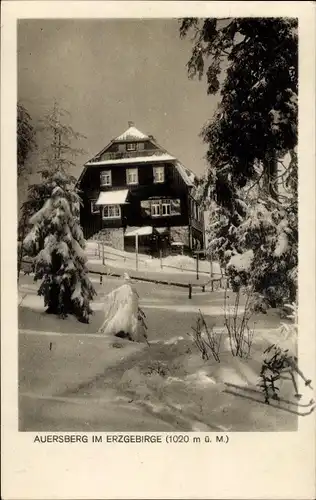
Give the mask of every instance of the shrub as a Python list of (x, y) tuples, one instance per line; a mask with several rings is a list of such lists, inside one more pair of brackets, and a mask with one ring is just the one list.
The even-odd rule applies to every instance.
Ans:
[[(254, 305), (256, 302), (256, 296), (250, 288), (242, 291), (240, 287), (236, 294), (234, 304), (232, 307), (227, 304), (227, 289), (226, 287), (224, 299), (224, 315), (225, 317), (224, 322), (228, 335), (232, 355), (241, 358), (246, 358), (250, 356), (251, 348), (253, 341), (254, 329), (250, 329), (249, 324), (250, 319), (254, 311)], [(240, 314), (240, 301), (242, 293), (246, 295), (246, 300), (242, 314)]]
[(188, 334), (193, 340), (200, 352), (203, 360), (208, 360), (212, 357), (216, 360), (214, 361), (220, 362), (219, 353), (221, 341), (221, 334), (217, 335), (212, 328), (208, 328), (203, 315), (199, 310), (199, 315), (197, 319), (195, 327), (191, 328), (193, 332)]

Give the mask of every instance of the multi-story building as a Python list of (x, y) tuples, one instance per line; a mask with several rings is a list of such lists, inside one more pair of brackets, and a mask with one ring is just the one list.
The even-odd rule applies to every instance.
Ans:
[(159, 145), (154, 138), (139, 131), (130, 121), (129, 128), (122, 134), (113, 140), (91, 160), (86, 163), (78, 182), (83, 202), (80, 214), (80, 221), (86, 238), (91, 238), (99, 233), (114, 247), (127, 250), (132, 249), (136, 243), (134, 237), (138, 233), (139, 251), (155, 254), (161, 248), (169, 249), (177, 246), (182, 247), (187, 252), (203, 248), (203, 212), (195, 197), (197, 182), (196, 176)]

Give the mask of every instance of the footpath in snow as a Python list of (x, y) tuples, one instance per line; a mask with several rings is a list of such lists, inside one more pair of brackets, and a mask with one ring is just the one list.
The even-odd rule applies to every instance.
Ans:
[[(180, 274), (184, 273), (196, 275), (196, 259), (185, 255), (180, 255), (168, 256), (161, 259), (157, 258), (152, 258), (144, 254), (138, 254), (138, 271), (150, 271), (169, 274)], [(87, 243), (86, 251), (89, 262), (102, 263), (102, 257), (104, 253), (105, 264), (114, 267), (123, 268), (127, 270), (136, 270), (136, 254), (129, 252), (121, 251), (108, 246), (104, 245), (102, 251), (102, 245), (90, 239)], [(199, 260), (199, 274), (202, 275), (210, 276), (211, 270), (210, 262), (203, 260)], [(221, 276), (221, 271), (218, 262), (212, 262), (212, 272), (216, 276)]]

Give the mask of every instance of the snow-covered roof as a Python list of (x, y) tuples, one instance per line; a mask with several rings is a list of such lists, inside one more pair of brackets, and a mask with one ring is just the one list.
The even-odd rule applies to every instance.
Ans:
[(187, 185), (189, 186), (193, 186), (195, 185), (194, 183), (195, 177), (194, 173), (189, 170), (183, 166), (180, 162), (176, 162), (176, 167), (178, 171)]
[(167, 232), (167, 227), (155, 227), (155, 229), (159, 234), (163, 234), (163, 233)]
[(139, 236), (148, 235), (152, 234), (153, 230), (152, 226), (143, 226), (145, 227), (140, 227), (132, 230), (130, 231), (126, 231), (124, 236), (128, 237), (130, 236), (134, 236), (138, 235)]
[(100, 192), (99, 197), (96, 203), (96, 205), (109, 205), (122, 204), (126, 203), (127, 193), (128, 195), (128, 190), (126, 189), (124, 190), (120, 190), (110, 191)]
[(149, 139), (149, 136), (148, 136), (139, 130), (134, 126), (130, 126), (128, 129), (119, 136), (114, 139), (114, 143), (116, 141), (135, 140), (133, 139), (138, 140)]
[(168, 154), (162, 153), (164, 154), (155, 154), (148, 156), (139, 156), (131, 158), (125, 158), (109, 160), (95, 161), (86, 162), (86, 166), (99, 166), (117, 164), (139, 163), (158, 162), (174, 160), (176, 158)]
[[(140, 152), (138, 156), (134, 156), (135, 152), (132, 157), (126, 157), (115, 159), (96, 160), (92, 159), (85, 164), (85, 168), (92, 166), (100, 166), (137, 164), (156, 163), (170, 161), (174, 162), (176, 169), (188, 187), (195, 187), (195, 181), (196, 177), (194, 173), (183, 165), (172, 155), (158, 145), (152, 136), (148, 136), (136, 128), (133, 122), (129, 122), (129, 126), (128, 129), (111, 142), (108, 146), (103, 149), (95, 158), (100, 158), (101, 154), (105, 153), (110, 146), (115, 142), (145, 140), (149, 139), (154, 141), (155, 145), (159, 148), (156, 152), (148, 156)], [(85, 171), (84, 170), (79, 179), (81, 179)]]

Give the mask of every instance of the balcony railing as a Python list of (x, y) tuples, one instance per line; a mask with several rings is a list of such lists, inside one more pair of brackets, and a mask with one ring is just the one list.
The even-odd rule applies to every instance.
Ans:
[(199, 231), (203, 231), (203, 224), (202, 222), (192, 218), (191, 220), (191, 224), (193, 228), (197, 229)]
[(98, 159), (99, 161), (106, 160), (126, 159), (126, 158), (147, 157), (159, 154), (159, 150), (142, 150), (140, 151), (133, 151), (115, 152), (111, 152), (105, 153), (99, 158)]

